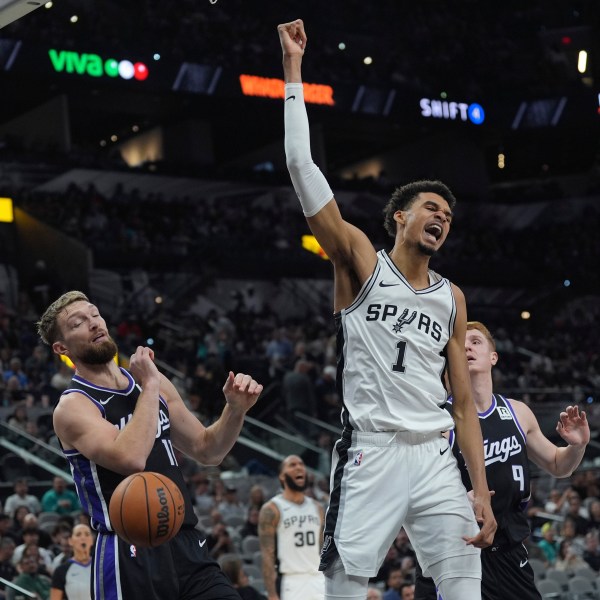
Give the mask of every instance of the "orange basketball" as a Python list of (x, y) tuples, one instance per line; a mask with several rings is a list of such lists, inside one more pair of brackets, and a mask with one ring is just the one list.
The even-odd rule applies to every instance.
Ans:
[(116, 487), (110, 500), (109, 513), (112, 526), (117, 535), (129, 543), (142, 547), (155, 547), (169, 540), (177, 534), (183, 522), (185, 514), (185, 503), (180, 488), (169, 478), (157, 472), (140, 472), (128, 476)]

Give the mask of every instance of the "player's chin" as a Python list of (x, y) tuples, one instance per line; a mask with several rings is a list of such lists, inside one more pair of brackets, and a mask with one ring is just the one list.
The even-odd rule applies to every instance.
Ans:
[(419, 242), (418, 247), (421, 253), (427, 256), (432, 256), (436, 253), (438, 248), (437, 247), (423, 242)]

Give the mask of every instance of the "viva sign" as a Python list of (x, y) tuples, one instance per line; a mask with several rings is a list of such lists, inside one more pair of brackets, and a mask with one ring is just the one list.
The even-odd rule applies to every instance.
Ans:
[(98, 55), (94, 54), (79, 53), (71, 51), (50, 49), (48, 52), (51, 63), (56, 72), (90, 76), (99, 78), (104, 76), (113, 77), (120, 77), (127, 80), (135, 78), (140, 81), (147, 79), (149, 72), (145, 64), (140, 62), (134, 63), (128, 60), (124, 60), (118, 61), (111, 58), (105, 60)]

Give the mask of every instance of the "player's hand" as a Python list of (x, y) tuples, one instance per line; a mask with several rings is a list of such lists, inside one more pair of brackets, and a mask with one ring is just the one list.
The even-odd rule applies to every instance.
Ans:
[(485, 548), (492, 544), (497, 527), (496, 521), (492, 511), (490, 499), (491, 499), (491, 493), (484, 496), (473, 495), (473, 506), (476, 519), (481, 528), (478, 534), (473, 537), (464, 536), (463, 538), (467, 544), (479, 548)]
[(307, 40), (303, 22), (300, 18), (296, 20), (288, 23), (277, 25), (278, 32), (281, 45), (284, 56), (293, 56), (291, 55), (303, 56), (306, 48)]
[(130, 357), (129, 369), (135, 380), (143, 387), (153, 381), (160, 382), (160, 373), (154, 362), (154, 351), (147, 347), (138, 346), (135, 353)]
[(570, 445), (575, 446), (584, 446), (588, 444), (590, 440), (590, 430), (585, 411), (579, 412), (578, 406), (568, 406), (560, 415), (556, 430), (561, 437)]
[(263, 389), (262, 385), (257, 383), (250, 375), (239, 373), (235, 375), (230, 371), (227, 379), (223, 388), (223, 392), (228, 404), (232, 409), (246, 412), (255, 404)]

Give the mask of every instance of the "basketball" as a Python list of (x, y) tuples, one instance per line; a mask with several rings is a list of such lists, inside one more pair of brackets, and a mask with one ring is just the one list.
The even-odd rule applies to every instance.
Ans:
[(180, 488), (169, 478), (157, 472), (142, 472), (132, 474), (121, 481), (112, 494), (109, 507), (109, 515), (112, 526), (117, 535), (129, 543), (141, 547), (156, 547), (174, 537), (178, 532), (183, 522), (185, 514), (185, 504)]

